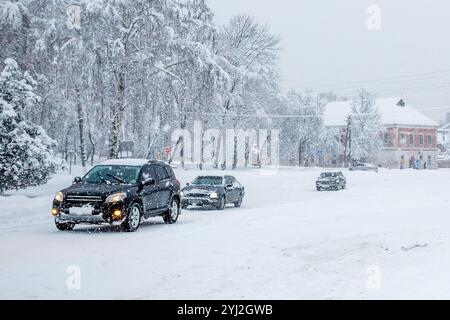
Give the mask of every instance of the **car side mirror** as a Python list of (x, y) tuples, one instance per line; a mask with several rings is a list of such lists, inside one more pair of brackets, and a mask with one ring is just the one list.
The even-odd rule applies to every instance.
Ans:
[(143, 187), (146, 186), (154, 185), (156, 183), (155, 179), (151, 178), (146, 178), (148, 179), (144, 179), (141, 184)]
[(228, 191), (229, 191), (233, 190), (233, 185), (228, 185), (224, 188)]
[(82, 182), (82, 178), (80, 177), (75, 177), (73, 181), (74, 184), (78, 184)]
[(190, 185), (190, 183), (186, 183), (186, 186), (189, 187)]

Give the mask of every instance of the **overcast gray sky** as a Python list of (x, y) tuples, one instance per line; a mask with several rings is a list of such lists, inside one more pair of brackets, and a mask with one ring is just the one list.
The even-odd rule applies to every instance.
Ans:
[[(291, 88), (304, 89), (310, 87), (319, 91), (332, 90), (343, 95), (351, 95), (357, 87), (363, 87), (378, 93), (381, 97), (402, 96), (412, 105), (421, 109), (450, 106), (450, 1), (446, 0), (379, 0), (375, 1), (357, 0), (228, 0), (209, 0), (209, 4), (214, 9), (216, 22), (220, 24), (226, 23), (234, 14), (249, 13), (262, 23), (267, 23), (273, 32), (282, 36), (282, 51), (280, 65), (284, 91)], [(367, 26), (367, 21), (372, 15), (367, 14), (367, 9), (374, 4), (381, 10), (380, 30), (370, 30)], [(450, 109), (429, 110), (427, 114), (438, 119)]]

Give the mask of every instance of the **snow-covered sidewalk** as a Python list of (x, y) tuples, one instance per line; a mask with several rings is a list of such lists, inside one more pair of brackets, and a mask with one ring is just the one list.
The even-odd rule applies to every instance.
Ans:
[[(122, 299), (127, 298), (150, 299), (285, 299), (450, 298), (450, 229), (448, 185), (450, 170), (431, 171), (383, 170), (378, 174), (372, 173), (344, 172), (348, 180), (348, 191), (316, 193), (314, 182), (320, 171), (314, 170), (240, 171), (234, 173), (246, 188), (247, 196), (241, 209), (230, 208), (222, 212), (185, 210), (177, 225), (169, 226), (163, 224), (162, 219), (155, 219), (143, 225), (137, 233), (129, 234), (105, 227), (77, 227), (74, 232), (57, 232), (48, 213), (55, 192), (71, 183), (72, 176), (59, 174), (46, 186), (8, 193), (9, 197), (0, 197), (2, 212), (0, 219), (0, 298)], [(81, 273), (81, 290), (68, 290), (66, 283), (68, 266), (79, 266)], [(200, 172), (177, 170), (176, 174), (184, 184)]]

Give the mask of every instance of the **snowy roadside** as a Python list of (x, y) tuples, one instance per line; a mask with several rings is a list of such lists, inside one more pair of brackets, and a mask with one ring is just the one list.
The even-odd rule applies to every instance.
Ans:
[(72, 173), (64, 172), (54, 174), (47, 184), (15, 191), (7, 191), (4, 195), (0, 196), (0, 205), (1, 209), (0, 220), (0, 230), (12, 229), (46, 223), (52, 223), (53, 220), (50, 213), (52, 203), (55, 193), (60, 190), (69, 186), (76, 175), (80, 175), (82, 171), (81, 167), (74, 167)]

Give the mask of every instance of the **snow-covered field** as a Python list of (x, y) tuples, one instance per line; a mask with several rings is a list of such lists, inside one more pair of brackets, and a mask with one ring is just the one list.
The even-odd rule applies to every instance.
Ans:
[[(129, 234), (107, 227), (78, 227), (72, 232), (57, 232), (50, 216), (50, 206), (54, 193), (71, 184), (72, 176), (65, 174), (57, 175), (45, 186), (9, 193), (0, 199), (0, 298), (50, 299), (309, 299), (450, 298), (450, 199), (449, 192), (450, 170), (431, 171), (385, 170), (375, 173), (344, 172), (348, 180), (348, 191), (316, 193), (314, 182), (320, 171), (316, 169), (305, 170), (292, 169), (274, 172), (254, 170), (233, 172), (246, 188), (247, 194), (242, 209), (230, 208), (222, 212), (185, 210), (177, 225), (167, 226), (158, 218), (145, 223), (136, 233)], [(72, 291), (67, 286), (69, 266), (78, 266), (81, 273), (81, 289)], [(176, 170), (177, 175), (184, 185), (200, 172)]]

